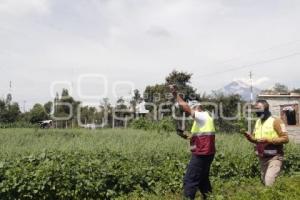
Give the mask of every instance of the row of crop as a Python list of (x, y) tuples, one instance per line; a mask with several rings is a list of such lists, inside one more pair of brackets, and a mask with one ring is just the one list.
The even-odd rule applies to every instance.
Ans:
[[(175, 125), (176, 120), (175, 120), (171, 117), (165, 117), (160, 120), (156, 121), (148, 118), (141, 118), (135, 119), (130, 122), (130, 127), (135, 129), (150, 130), (156, 130), (159, 132), (163, 131), (166, 132), (171, 132), (176, 130)], [(248, 122), (245, 118), (239, 119), (241, 120), (228, 121), (220, 119), (219, 120), (215, 120), (215, 125), (218, 132), (228, 133), (232, 133), (239, 132), (242, 130), (246, 130), (248, 126)], [(185, 122), (186, 131), (190, 129), (193, 123), (193, 121), (189, 120)]]
[[(9, 160), (3, 159), (0, 164), (0, 199), (113, 199), (134, 192), (144, 192), (158, 194), (180, 191), (182, 187), (182, 179), (188, 159), (187, 157), (166, 153), (155, 155), (147, 155), (129, 158), (121, 154), (106, 150), (95, 153), (81, 151), (73, 152), (47, 152), (35, 155)], [(242, 155), (244, 156), (227, 153), (226, 155), (221, 153), (216, 155), (211, 172), (213, 178), (225, 180), (233, 179), (259, 177), (258, 163), (252, 154)], [(300, 154), (288, 153), (286, 160), (285, 174), (290, 174), (300, 170)]]
[(6, 129), (11, 128), (37, 128), (39, 127), (38, 124), (33, 124), (28, 122), (22, 121), (17, 121), (19, 122), (9, 123), (0, 123), (0, 127), (1, 129), (8, 128)]

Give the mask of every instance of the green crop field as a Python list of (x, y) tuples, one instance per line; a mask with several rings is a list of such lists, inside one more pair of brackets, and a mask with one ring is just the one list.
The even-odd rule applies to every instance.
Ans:
[[(125, 199), (181, 199), (182, 180), (190, 155), (187, 141), (181, 139), (174, 133), (161, 133), (129, 129), (106, 129), (93, 131), (89, 130), (75, 129), (62, 130), (56, 129), (45, 130), (35, 129), (0, 129), (0, 199)], [(270, 188), (263, 187), (259, 180), (258, 162), (253, 152), (252, 146), (240, 134), (218, 134), (217, 139), (217, 152), (211, 172), (214, 189), (211, 199), (273, 199), (299, 199), (300, 193), (300, 146), (292, 143), (286, 145), (286, 153), (284, 169), (282, 175), (274, 186)]]

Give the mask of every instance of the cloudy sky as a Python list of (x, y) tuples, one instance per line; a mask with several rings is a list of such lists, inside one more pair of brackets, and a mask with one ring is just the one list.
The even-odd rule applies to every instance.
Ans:
[(264, 88), (272, 86), (275, 82), (281, 82), (292, 88), (300, 86), (299, 76), (300, 72), (300, 0), (156, 0), (9, 0), (0, 0), (0, 97), (3, 98), (9, 90), (9, 81), (12, 81), (13, 98), (21, 104), (25, 99), (28, 108), (37, 101), (43, 103), (52, 98), (56, 91), (63, 87), (69, 88), (74, 96), (86, 102), (97, 103), (101, 97), (107, 96), (112, 99), (116, 96), (128, 95), (131, 87), (143, 90), (146, 85), (163, 82), (166, 75), (174, 69), (193, 73), (192, 85), (200, 92), (218, 89), (234, 80), (248, 80), (249, 70), (253, 72), (256, 86)]

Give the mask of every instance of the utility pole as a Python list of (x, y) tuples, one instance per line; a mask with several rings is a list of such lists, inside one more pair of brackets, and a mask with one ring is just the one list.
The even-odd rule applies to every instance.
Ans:
[(12, 81), (10, 81), (9, 84), (9, 91), (6, 98), (6, 103), (10, 105), (10, 104), (12, 100)]
[(248, 132), (250, 132), (251, 134), (252, 130), (252, 126), (250, 125), (252, 125), (251, 121), (252, 123), (251, 111), (251, 107), (253, 103), (253, 81), (252, 79), (253, 75), (251, 70), (249, 74), (250, 82), (250, 104), (248, 106)]
[(23, 103), (23, 111), (25, 114), (26, 110), (26, 100), (24, 100)]
[(251, 106), (253, 102), (253, 81), (252, 77), (253, 77), (252, 71), (251, 70), (249, 74), (250, 82), (250, 102)]

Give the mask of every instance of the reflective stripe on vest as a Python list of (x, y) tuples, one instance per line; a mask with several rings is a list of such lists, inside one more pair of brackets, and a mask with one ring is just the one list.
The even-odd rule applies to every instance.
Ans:
[[(263, 124), (261, 121), (261, 119), (257, 120), (255, 127), (254, 134), (255, 139), (260, 139), (264, 138), (270, 140), (274, 139), (279, 137), (277, 133), (274, 128), (274, 124), (275, 118), (273, 117), (269, 117)], [(256, 147), (256, 154), (260, 156), (273, 156), (279, 153), (279, 154), (284, 152), (282, 150), (283, 146), (281, 145), (274, 145), (270, 144), (264, 147), (264, 149), (260, 150), (262, 152), (258, 152), (258, 145), (260, 144), (257, 144)]]
[(191, 132), (193, 135), (193, 136), (195, 135), (199, 136), (210, 135), (214, 135), (215, 133), (215, 128), (214, 124), (213, 119), (209, 114), (208, 112), (204, 112), (206, 116), (206, 120), (204, 126), (200, 127), (199, 126), (197, 122), (196, 123), (196, 119), (194, 122), (192, 127)]
[(277, 138), (279, 137), (277, 133), (274, 128), (274, 124), (275, 118), (273, 117), (269, 117), (263, 124), (261, 121), (261, 119), (258, 119), (255, 126), (254, 135), (255, 139), (260, 139), (264, 138), (269, 139)]
[[(264, 154), (267, 155), (275, 155), (279, 152), (276, 150), (264, 150)], [(256, 155), (259, 155), (258, 151), (255, 151)]]
[(204, 132), (200, 133), (194, 133), (193, 136), (206, 136), (215, 135), (215, 132)]

